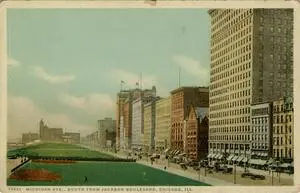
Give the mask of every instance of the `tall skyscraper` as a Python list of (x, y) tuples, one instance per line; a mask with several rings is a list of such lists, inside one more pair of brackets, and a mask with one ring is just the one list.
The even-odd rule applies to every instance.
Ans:
[[(143, 90), (138, 88), (134, 89), (126, 90), (121, 90), (121, 91), (117, 93), (116, 110), (116, 122), (115, 126), (116, 136), (116, 147), (119, 148), (120, 146), (120, 119), (124, 110), (124, 106), (125, 102), (131, 102), (139, 98), (144, 97), (156, 96), (156, 87), (154, 86), (153, 85), (152, 89), (145, 89)], [(125, 123), (125, 119), (124, 122), (122, 123)]]
[(210, 83), (209, 132), (209, 147), (210, 153), (226, 153), (250, 156), (252, 132), (251, 125), (251, 104), (255, 104), (272, 101), (285, 96), (292, 96), (293, 92), (293, 9), (212, 9), (208, 11), (211, 18), (211, 64)]

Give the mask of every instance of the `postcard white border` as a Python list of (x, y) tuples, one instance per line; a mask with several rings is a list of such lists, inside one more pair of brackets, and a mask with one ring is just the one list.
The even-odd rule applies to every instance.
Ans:
[[(0, 192), (8, 192), (8, 189), (6, 185), (6, 138), (7, 134), (6, 130), (7, 120), (7, 97), (7, 60), (6, 23), (6, 9), (9, 8), (88, 8), (94, 9), (104, 8), (153, 8), (209, 8), (294, 8), (294, 24), (300, 24), (300, 3), (297, 1), (282, 1), (278, 0), (272, 1), (211, 1), (207, 0), (201, 1), (160, 1), (153, 3), (137, 0), (139, 1), (5, 1), (0, 4), (0, 122), (1, 126), (0, 141)], [(298, 158), (300, 153), (300, 140), (294, 137), (294, 162), (295, 166), (294, 179), (294, 186), (239, 186), (223, 186), (201, 187), (192, 187), (192, 192), (265, 192), (279, 192), (300, 193), (300, 162)], [(297, 72), (300, 72), (300, 61), (299, 57), (300, 49), (300, 38), (297, 32), (300, 32), (300, 25), (294, 25), (294, 104), (295, 108), (294, 115), (294, 125), (299, 124), (300, 114), (297, 107), (300, 105), (300, 98), (299, 94), (300, 88), (300, 76), (297, 76)], [(294, 126), (294, 136), (299, 136), (300, 136), (300, 131)], [(94, 188), (89, 186), (76, 187), (85, 189), (89, 188)], [(36, 187), (36, 191), (24, 191), (27, 192), (37, 192), (40, 187)], [(58, 192), (52, 189), (48, 192)], [(68, 191), (71, 192), (80, 192), (78, 191)], [(21, 110), (26, 113), (25, 109)], [(67, 186), (59, 186), (64, 188)], [(90, 192), (97, 192), (95, 191), (87, 191)]]

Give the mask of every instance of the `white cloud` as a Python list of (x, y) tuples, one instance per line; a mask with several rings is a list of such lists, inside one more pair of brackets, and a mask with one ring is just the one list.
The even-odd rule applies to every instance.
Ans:
[(188, 57), (183, 55), (177, 55), (173, 57), (173, 61), (181, 68), (190, 74), (198, 78), (201, 83), (204, 84), (208, 84), (210, 75), (209, 66), (201, 63), (197, 60)]
[(21, 65), (20, 61), (17, 60), (13, 58), (9, 57), (8, 56), (7, 63), (9, 67), (17, 67)]
[(76, 132), (80, 131), (84, 135), (92, 132), (96, 130), (96, 127), (80, 123), (70, 117), (69, 115), (61, 113), (50, 113), (46, 111), (41, 109), (29, 98), (23, 97), (10, 96), (8, 99), (8, 138), (17, 138), (21, 137), (21, 134), (27, 132), (32, 132), (39, 133), (39, 122), (42, 117), (50, 127), (55, 127), (64, 128), (71, 132), (71, 131)]
[(91, 94), (81, 97), (65, 94), (60, 95), (59, 99), (61, 103), (70, 107), (77, 109), (82, 110), (87, 113), (97, 116), (99, 118), (110, 114), (114, 111), (114, 107), (115, 107), (113, 99), (108, 94), (96, 93), (95, 94)]
[(34, 73), (37, 77), (46, 81), (50, 83), (55, 84), (63, 83), (72, 81), (76, 78), (75, 77), (74, 75), (55, 75), (47, 73), (42, 67), (34, 67)]

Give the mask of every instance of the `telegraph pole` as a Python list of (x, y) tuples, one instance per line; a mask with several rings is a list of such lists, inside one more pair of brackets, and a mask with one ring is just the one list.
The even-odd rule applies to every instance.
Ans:
[(201, 165), (199, 160), (199, 182), (200, 180), (201, 169)]
[(272, 187), (273, 185), (273, 168), (271, 174), (272, 172)]
[(236, 184), (236, 164), (234, 164), (234, 184)]

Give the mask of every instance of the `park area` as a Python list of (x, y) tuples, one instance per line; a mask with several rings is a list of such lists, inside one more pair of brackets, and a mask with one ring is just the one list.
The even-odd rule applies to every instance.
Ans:
[(44, 144), (39, 144), (26, 147), (17, 149), (9, 150), (7, 154), (8, 157), (18, 157), (22, 156), (27, 157), (37, 157), (35, 156), (44, 157), (71, 157), (92, 158), (115, 158), (112, 156), (107, 154), (92, 150), (76, 145), (71, 144), (53, 143), (42, 143)]
[[(45, 143), (8, 151), (8, 161), (20, 159), (14, 157), (25, 157), (29, 158), (28, 161), (18, 168), (8, 174), (7, 185), (12, 186), (81, 186), (132, 186), (136, 185), (141, 186), (145, 185), (148, 186), (158, 185), (165, 186), (171, 185), (172, 186), (209, 186), (207, 184), (164, 171), (147, 166), (134, 162), (123, 161), (123, 160), (112, 155), (111, 155), (75, 145), (67, 144)], [(67, 159), (66, 157), (96, 158), (105, 159), (98, 161), (87, 161)], [(32, 159), (32, 157), (37, 157), (40, 159)], [(51, 159), (52, 156), (56, 159)]]

